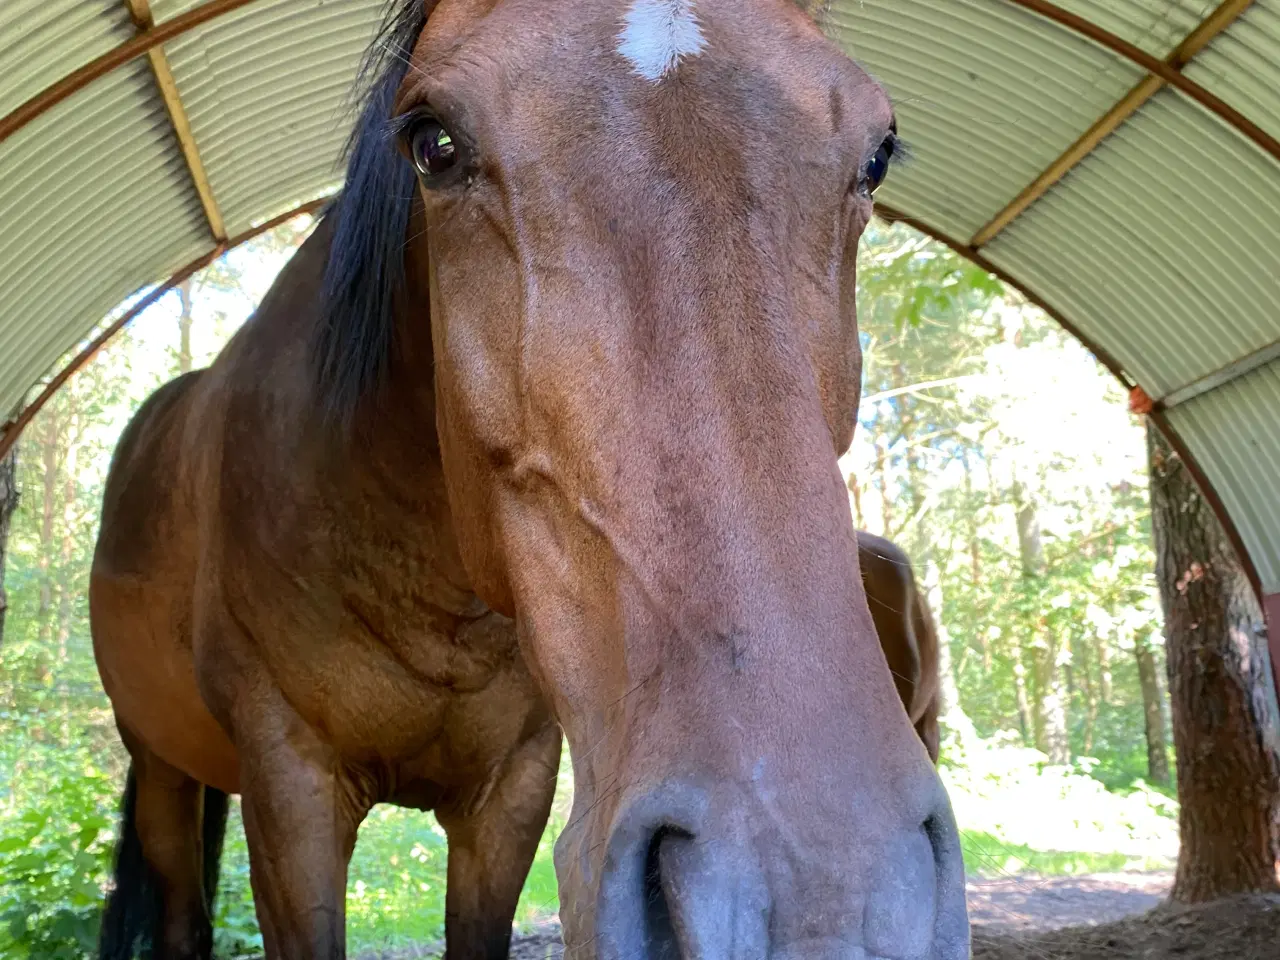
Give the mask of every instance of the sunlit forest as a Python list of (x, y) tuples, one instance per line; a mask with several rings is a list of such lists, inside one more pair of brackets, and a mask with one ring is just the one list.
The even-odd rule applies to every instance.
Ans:
[[(876, 223), (866, 232), (859, 269), (864, 378), (859, 430), (843, 463), (855, 525), (898, 541), (913, 558), (943, 636), (944, 732), (942, 770), (964, 833), (967, 867), (978, 875), (1166, 869), (1177, 855), (1177, 830), (1160, 610), (1153, 568), (1143, 423), (1127, 411), (1125, 392), (1080, 345), (994, 278), (905, 226)], [(236, 250), (156, 302), (46, 405), (19, 442), (16, 509), (3, 579), (9, 602), (0, 645), (0, 957), (81, 957), (94, 946), (127, 762), (93, 663), (86, 597), (102, 487), (113, 447), (129, 416), (151, 391), (177, 373), (207, 365), (248, 315), (312, 223), (303, 217)], [(432, 941), (442, 932), (445, 855), (443, 833), (431, 817), (380, 805), (362, 828), (348, 883), (348, 937), (353, 952)], [(218, 951), (224, 957), (252, 956), (259, 947), (242, 830), (232, 822), (218, 902)], [(551, 843), (567, 812), (572, 783), (565, 765), (553, 816), (518, 912), (519, 924), (536, 925), (557, 910)]]

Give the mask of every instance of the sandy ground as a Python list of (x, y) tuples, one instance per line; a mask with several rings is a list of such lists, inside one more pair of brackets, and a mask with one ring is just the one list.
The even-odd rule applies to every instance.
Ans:
[(1153, 909), (1163, 900), (1171, 887), (1172, 875), (1167, 873), (1119, 873), (1069, 877), (1014, 876), (1006, 878), (969, 880), (968, 899), (971, 922), (988, 930), (1003, 932), (1044, 931), (1075, 925), (1091, 926), (1118, 920)]
[[(974, 933), (973, 960), (1280, 960), (1280, 897), (1240, 897), (1202, 906), (1177, 908), (1161, 905), (1173, 879), (1166, 872), (1041, 878), (1032, 876), (970, 880), (969, 903)], [(512, 948), (511, 960), (560, 960), (562, 952), (555, 922), (517, 939)], [(440, 957), (439, 945), (425, 945), (416, 949), (366, 955), (360, 960), (423, 960)]]

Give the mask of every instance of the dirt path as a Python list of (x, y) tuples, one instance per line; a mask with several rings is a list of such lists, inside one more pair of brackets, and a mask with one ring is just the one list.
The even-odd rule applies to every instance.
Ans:
[(1280, 955), (1280, 896), (1240, 896), (1193, 907), (1160, 906), (1151, 911), (1118, 921), (1091, 926), (1071, 926), (1048, 932), (1020, 933), (997, 933), (975, 925), (972, 960), (1276, 960)]
[(968, 899), (971, 923), (988, 930), (1003, 932), (1046, 931), (1068, 926), (1095, 926), (1151, 910), (1165, 898), (1173, 882), (1170, 873), (1118, 873), (1060, 877), (1013, 876), (1006, 878), (969, 880)]
[[(974, 928), (974, 960), (1277, 960), (1280, 956), (1280, 898), (1240, 898), (1195, 908), (1160, 907), (1173, 879), (1169, 873), (1131, 873), (1047, 878), (1028, 876), (971, 880), (968, 885), (970, 913)], [(537, 932), (518, 939), (512, 948), (511, 960), (561, 960), (558, 929), (551, 923)], [(439, 955), (429, 947), (418, 950), (368, 956), (362, 960), (425, 960)]]

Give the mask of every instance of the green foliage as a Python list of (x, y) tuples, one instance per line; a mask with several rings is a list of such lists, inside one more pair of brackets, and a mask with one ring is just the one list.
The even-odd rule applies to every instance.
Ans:
[(898, 541), (912, 557), (943, 631), (961, 708), (984, 736), (1006, 731), (1062, 760), (1089, 757), (1091, 775), (1109, 786), (1124, 787), (1147, 775), (1146, 727), (1134, 642), (1144, 638), (1160, 655), (1159, 612), (1154, 582), (1141, 425), (1127, 413), (1125, 393), (1079, 345), (987, 274), (902, 226), (871, 225), (860, 258), (859, 318), (864, 350), (864, 390), (857, 434), (844, 464), (857, 525)]
[(939, 768), (960, 824), (967, 871), (975, 877), (1024, 873), (1051, 874), (1172, 868), (1178, 845), (1176, 802), (1138, 781), (1121, 791), (1110, 790), (1091, 775), (1088, 761), (1065, 766), (1051, 765), (1044, 753), (1019, 745), (1008, 732), (985, 740), (973, 733), (947, 729)]
[(899, 334), (927, 323), (943, 323), (1001, 295), (1004, 287), (999, 280), (948, 249), (906, 228), (889, 226), (873, 220), (863, 237), (859, 259), (859, 319), (863, 329), (892, 330)]
[(101, 731), (85, 726), (73, 711), (63, 713), (0, 717), (7, 729), (0, 743), (0, 789), (0, 956), (17, 958), (78, 958), (95, 946), (103, 893), (111, 869), (119, 786), (113, 752), (101, 745)]
[(964, 828), (961, 832), (961, 843), (967, 874), (972, 877), (991, 877), (1030, 874), (1038, 876), (1049, 876), (1120, 872), (1132, 868), (1133, 861), (1123, 854), (1075, 851), (1039, 850), (1024, 844), (1014, 844), (988, 832)]

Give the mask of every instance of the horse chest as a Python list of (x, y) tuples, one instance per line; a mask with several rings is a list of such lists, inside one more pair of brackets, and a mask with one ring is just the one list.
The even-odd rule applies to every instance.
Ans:
[(316, 708), (340, 752), (357, 760), (376, 757), (397, 767), (393, 780), (467, 781), (481, 775), (520, 741), (533, 716), (546, 713), (520, 654), (513, 622), (495, 613), (440, 571), (428, 556), (384, 553), (381, 559), (350, 558), (340, 589), (341, 606), (331, 660), (333, 668), (313, 691)]
[(289, 703), (351, 763), (380, 769), (393, 784), (420, 779), (463, 782), (481, 776), (519, 742), (532, 718), (546, 713), (521, 656), (513, 622), (492, 611), (471, 592), (447, 523), (435, 514), (356, 497), (330, 509), (327, 522), (311, 528), (308, 548), (282, 581), (270, 578), (271, 564), (261, 563), (248, 608), (283, 610), (281, 629), (252, 631), (269, 641), (256, 645)]

